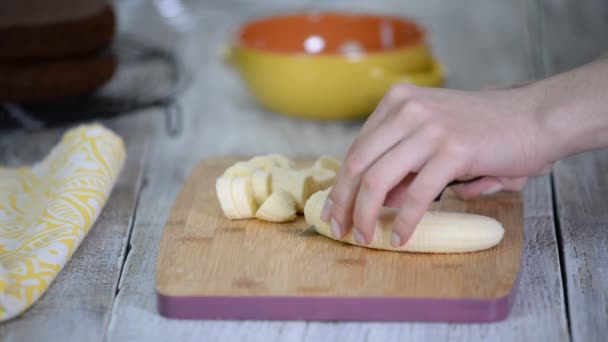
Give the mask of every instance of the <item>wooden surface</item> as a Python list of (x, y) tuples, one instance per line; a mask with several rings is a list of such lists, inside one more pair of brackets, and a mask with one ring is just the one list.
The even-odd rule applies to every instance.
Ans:
[[(480, 200), (464, 201), (445, 193), (436, 209), (445, 211), (474, 213), (495, 218), (505, 227), (505, 235), (499, 246), (475, 253), (443, 254), (398, 253), (360, 248), (334, 241), (323, 236), (305, 237), (297, 235), (308, 227), (301, 215), (294, 223), (276, 224), (254, 220), (229, 220), (223, 216), (215, 191), (215, 180), (232, 164), (245, 158), (225, 157), (207, 158), (196, 166), (184, 184), (168, 218), (160, 245), (158, 260), (156, 289), (165, 297), (240, 297), (371, 298), (465, 300), (478, 300), (489, 304), (488, 311), (497, 309), (492, 305), (509, 296), (513, 288), (521, 260), (523, 236), (523, 214), (520, 194), (501, 194)], [(302, 168), (312, 166), (314, 159), (297, 159), (297, 166)], [(462, 301), (461, 308), (464, 322), (481, 318), (466, 318), (468, 302)], [(325, 311), (332, 311), (328, 301)], [(487, 311), (487, 320), (494, 312)], [(334, 318), (342, 315), (336, 312)]]
[[(255, 107), (238, 78), (219, 61), (217, 52), (232, 27), (249, 18), (273, 12), (312, 8), (371, 10), (415, 17), (429, 28), (431, 43), (440, 59), (448, 68), (449, 88), (472, 89), (494, 84), (506, 84), (549, 75), (583, 63), (608, 49), (605, 0), (546, 0), (374, 1), (331, 0), (320, 3), (307, 0), (291, 0), (278, 3), (271, 0), (247, 0), (186, 2), (195, 26), (191, 32), (180, 35), (159, 18), (152, 1), (117, 0), (121, 29), (182, 54), (192, 73), (192, 83), (179, 100), (184, 110), (184, 125), (177, 137), (167, 137), (161, 112), (149, 109), (132, 116), (104, 122), (126, 138), (130, 159), (112, 200), (85, 241), (42, 299), (22, 317), (0, 325), (0, 339), (8, 341), (37, 341), (42, 339), (68, 341), (201, 341), (386, 341), (395, 340), (590, 341), (606, 339), (606, 283), (605, 224), (605, 153), (590, 153), (558, 163), (552, 176), (531, 180), (525, 191), (525, 240), (519, 292), (509, 320), (495, 324), (334, 323), (276, 322), (188, 322), (163, 319), (157, 314), (154, 285), (156, 258), (161, 234), (172, 203), (191, 168), (203, 157), (231, 153), (256, 154), (274, 151), (291, 154), (345, 153), (361, 123), (323, 124), (284, 119)], [(36, 133), (0, 132), (0, 164), (22, 165), (41, 158), (60, 137), (62, 129)], [(593, 239), (578, 232), (593, 232)]]
[[(107, 125), (123, 136), (129, 136), (125, 139), (129, 155), (121, 175), (98, 221), (44, 296), (29, 310), (22, 317), (0, 325), (0, 341), (38, 341), (47, 339), (51, 336), (60, 340), (87, 336), (87, 341), (102, 341), (105, 333), (123, 264), (133, 215), (143, 170), (144, 150), (146, 136), (138, 133), (127, 134), (134, 129), (133, 120), (128, 119)], [(42, 158), (60, 138), (62, 132), (52, 130), (42, 134), (18, 134), (2, 137), (0, 151), (8, 151), (3, 156), (2, 164), (26, 165)], [(24, 142), (25, 148), (19, 150), (8, 144), (9, 138)], [(41, 143), (36, 145), (26, 143), (33, 135)]]
[(600, 340), (597, 331), (608, 331), (608, 208), (605, 195), (608, 190), (606, 175), (608, 168), (608, 152), (583, 154), (567, 160), (556, 167), (555, 178), (555, 185), (557, 208), (563, 252), (563, 267), (568, 299), (568, 309), (571, 318), (570, 322), (573, 338), (580, 341)]
[[(555, 194), (555, 206), (558, 222), (562, 269), (571, 336), (573, 341), (604, 341), (608, 332), (608, 206), (605, 202), (608, 198), (608, 185), (606, 176), (608, 168), (608, 154), (605, 150), (575, 156), (558, 162), (554, 169), (553, 183)], [(547, 75), (567, 70), (602, 56), (608, 56), (608, 1), (587, 1), (577, 2), (560, 0), (543, 3), (545, 8), (542, 28), (542, 38), (548, 51), (543, 57), (542, 71)]]

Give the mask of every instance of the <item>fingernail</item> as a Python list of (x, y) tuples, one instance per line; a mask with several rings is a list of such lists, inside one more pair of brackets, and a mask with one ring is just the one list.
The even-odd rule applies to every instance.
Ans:
[(367, 245), (365, 238), (359, 230), (355, 229), (354, 232), (354, 237), (357, 244), (363, 246)]
[(329, 198), (327, 198), (322, 209), (321, 214), (321, 219), (326, 222), (330, 220), (331, 213), (333, 205), (333, 201)]
[(503, 189), (503, 185), (499, 183), (496, 184), (488, 188), (481, 193), (481, 194), (485, 196), (494, 194), (498, 192)]
[(332, 218), (330, 223), (332, 235), (336, 238), (341, 238), (341, 228), (340, 226), (335, 219)]
[(401, 238), (397, 233), (393, 232), (391, 236), (391, 245), (396, 248), (401, 246)]

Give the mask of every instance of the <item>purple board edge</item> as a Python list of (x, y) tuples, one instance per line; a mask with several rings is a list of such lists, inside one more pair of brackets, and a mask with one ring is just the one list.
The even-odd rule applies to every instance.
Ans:
[(166, 296), (157, 292), (157, 301), (159, 313), (164, 317), (178, 319), (231, 320), (294, 320), (317, 321), (412, 321), (457, 322), (492, 322), (504, 320), (510, 313), (514, 301), (517, 285), (508, 295), (500, 298), (483, 300), (475, 299), (368, 298), (343, 297), (194, 297)]
[(457, 299), (386, 297), (306, 297), (284, 296), (172, 296), (164, 295), (157, 290), (157, 311), (164, 317), (173, 319), (226, 320), (317, 321), (366, 321), (389, 322), (439, 322), (472, 323), (495, 322), (505, 320), (511, 311), (514, 303), (521, 276), (521, 267), (517, 273), (510, 292), (502, 297), (486, 299)]

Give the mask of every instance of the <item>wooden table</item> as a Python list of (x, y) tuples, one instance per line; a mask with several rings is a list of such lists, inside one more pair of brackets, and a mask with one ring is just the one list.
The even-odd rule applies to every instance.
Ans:
[[(279, 152), (293, 154), (344, 153), (362, 123), (327, 123), (305, 122), (276, 116), (255, 106), (239, 79), (217, 56), (220, 48), (230, 31), (241, 21), (264, 14), (312, 8), (371, 10), (414, 17), (428, 27), (434, 50), (449, 72), (449, 88), (473, 89), (492, 84), (506, 84), (548, 76), (592, 60), (608, 48), (608, 3), (602, 0), (553, 0), (367, 1), (337, 0), (318, 2), (299, 0), (278, 3), (273, 0), (218, 0), (186, 4), (197, 25), (192, 32), (181, 35), (171, 31), (155, 11), (151, 1), (118, 1), (122, 30), (178, 51), (193, 73), (192, 83), (179, 99), (184, 111), (184, 126), (177, 136), (168, 136), (161, 110), (149, 110), (102, 122), (125, 138), (129, 153), (126, 167), (98, 222), (44, 297), (20, 318), (0, 325), (0, 341), (36, 341), (45, 339), (61, 341), (253, 341), (342, 341), (434, 340), (603, 341), (608, 330), (608, 191), (608, 153), (600, 151), (577, 156), (558, 162), (551, 175), (531, 180), (525, 191), (525, 247), (519, 292), (512, 313), (506, 321), (490, 324), (360, 323), (184, 321), (169, 320), (157, 315), (154, 283), (156, 256), (160, 236), (170, 207), (187, 174), (199, 159), (218, 154)], [(17, 165), (29, 164), (45, 155), (66, 129), (55, 129), (38, 132), (0, 132), (0, 164)]]

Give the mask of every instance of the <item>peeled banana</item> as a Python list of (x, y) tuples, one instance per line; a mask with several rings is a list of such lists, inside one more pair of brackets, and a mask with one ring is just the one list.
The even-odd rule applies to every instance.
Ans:
[(238, 177), (232, 179), (231, 190), (233, 202), (236, 209), (238, 215), (240, 219), (250, 218), (254, 218), (258, 207), (253, 195), (253, 190), (252, 185), (251, 178), (247, 177)]
[(262, 204), (256, 213), (256, 217), (261, 220), (272, 222), (288, 222), (293, 221), (297, 217), (296, 208), (296, 204), (289, 194), (283, 190), (279, 190), (271, 194)]
[(265, 157), (273, 161), (276, 167), (285, 168), (293, 168), (294, 166), (294, 162), (290, 159), (280, 154), (270, 154)]
[[(497, 245), (502, 239), (504, 235), (504, 229), (499, 222), (489, 217), (473, 214), (446, 212), (427, 212), (417, 226), (413, 234), (405, 245), (396, 248), (391, 245), (392, 224), (397, 210), (390, 208), (384, 208), (377, 223), (372, 242), (365, 247), (376, 249), (406, 252), (435, 253), (451, 253), (472, 252), (487, 249)], [(304, 211), (306, 221), (309, 225), (313, 225), (317, 232), (335, 240), (331, 233), (330, 225), (326, 222), (322, 221), (320, 217), (322, 208), (330, 189), (324, 191), (320, 191), (312, 195), (306, 203)], [(340, 241), (356, 245), (352, 229)]]
[(234, 178), (228, 177), (219, 177), (216, 181), (216, 192), (220, 205), (225, 216), (230, 219), (243, 219), (254, 218), (258, 207), (253, 195), (253, 191), (250, 177), (238, 177)]
[(271, 171), (273, 167), (288, 168), (293, 168), (294, 164), (290, 159), (282, 155), (278, 154), (269, 154), (267, 155), (257, 156), (250, 159), (249, 163), (259, 168), (267, 171)]
[(328, 156), (322, 156), (318, 159), (317, 159), (312, 168), (326, 169), (334, 171), (337, 174), (341, 166), (341, 161), (334, 157)]
[(252, 185), (254, 198), (257, 204), (260, 205), (265, 202), (268, 197), (270, 196), (271, 192), (271, 178), (270, 172), (261, 170), (253, 173), (251, 177), (252, 181)]
[(307, 172), (284, 168), (273, 168), (271, 172), (271, 188), (273, 193), (283, 190), (289, 194), (293, 199), (295, 201), (298, 212), (302, 212), (306, 201), (315, 190), (316, 185), (312, 176)]
[(221, 208), (225, 216), (230, 219), (238, 219), (239, 215), (236, 210), (232, 197), (232, 192), (231, 188), (232, 182), (232, 178), (226, 177), (220, 177), (216, 179), (216, 194), (218, 198)]
[(336, 178), (336, 172), (332, 170), (323, 168), (313, 168), (315, 167), (304, 170), (304, 171), (309, 173), (312, 176), (315, 183), (315, 190), (317, 191), (326, 189), (334, 185)]
[(251, 163), (240, 161), (231, 166), (224, 172), (223, 176), (228, 177), (244, 177), (251, 176), (257, 169), (257, 167)]

